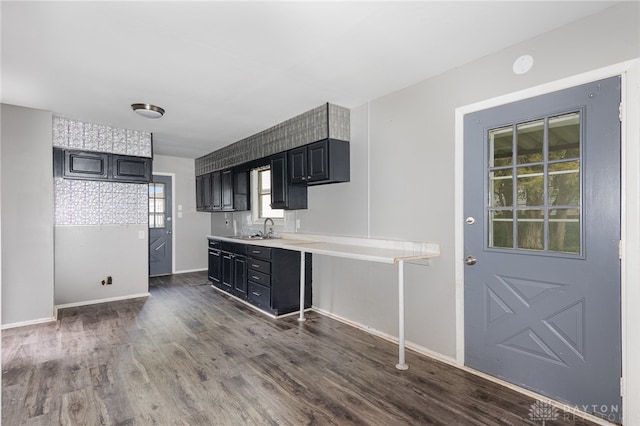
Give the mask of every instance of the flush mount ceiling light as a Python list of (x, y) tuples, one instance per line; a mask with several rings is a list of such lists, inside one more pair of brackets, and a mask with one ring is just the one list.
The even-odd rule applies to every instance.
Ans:
[(154, 105), (142, 103), (136, 103), (131, 105), (132, 110), (138, 114), (144, 117), (154, 119), (160, 118), (164, 115), (165, 111), (163, 108)]

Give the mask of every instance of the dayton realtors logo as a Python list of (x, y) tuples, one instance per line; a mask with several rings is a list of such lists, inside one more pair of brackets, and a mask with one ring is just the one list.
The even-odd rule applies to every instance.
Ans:
[(529, 416), (530, 420), (535, 421), (541, 421), (543, 426), (545, 425), (546, 421), (550, 421), (557, 420), (559, 416), (558, 408), (546, 402), (542, 401), (535, 401), (531, 406), (529, 410)]

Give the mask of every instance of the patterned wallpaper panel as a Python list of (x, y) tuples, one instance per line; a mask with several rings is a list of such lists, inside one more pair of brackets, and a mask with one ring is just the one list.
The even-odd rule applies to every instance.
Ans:
[(55, 147), (129, 155), (148, 157), (152, 157), (152, 150), (151, 133), (135, 130), (128, 130), (63, 118), (58, 116), (53, 116), (53, 146)]
[[(79, 180), (68, 180), (61, 178), (54, 178), (55, 190), (55, 225), (107, 225), (148, 224), (148, 184), (141, 184)], [(53, 116), (53, 146), (56, 147), (146, 157), (152, 157), (151, 134), (147, 132), (121, 129)]]
[(350, 141), (350, 109), (331, 104), (325, 104), (292, 118), (261, 132), (224, 147), (195, 160), (195, 172), (196, 176), (231, 167), (291, 149), (328, 138)]
[(105, 225), (148, 224), (148, 184), (140, 184), (75, 180), (55, 178), (55, 225)]

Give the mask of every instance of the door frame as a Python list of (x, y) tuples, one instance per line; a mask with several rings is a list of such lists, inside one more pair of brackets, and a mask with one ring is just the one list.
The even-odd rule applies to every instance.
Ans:
[[(634, 285), (640, 278), (640, 265), (636, 262), (626, 262), (625, 259), (640, 259), (640, 197), (632, 196), (640, 192), (640, 120), (634, 118), (640, 116), (640, 59), (635, 59), (518, 91), (456, 108), (455, 113), (455, 163), (454, 173), (455, 201), (454, 216), (455, 220), (454, 235), (456, 326), (456, 364), (467, 369), (465, 363), (464, 304), (464, 216), (463, 211), (464, 179), (464, 115), (478, 111), (569, 88), (609, 77), (620, 75), (622, 83), (621, 92), (623, 120), (621, 130), (621, 278), (622, 381), (621, 386), (623, 398), (630, 401), (640, 399), (640, 363), (632, 364), (632, 360), (640, 360), (640, 337), (634, 336), (631, 332), (633, 324), (640, 324), (640, 310), (634, 309), (640, 302), (640, 286)], [(634, 407), (634, 404), (626, 404), (623, 413), (623, 422), (627, 424), (640, 419), (640, 407)], [(496, 378), (480, 373), (487, 378), (529, 394), (533, 393)]]
[[(176, 217), (175, 206), (175, 173), (156, 172), (152, 172), (152, 182), (153, 180), (153, 176), (165, 176), (171, 178), (171, 188), (172, 192), (171, 201), (171, 216), (172, 236), (171, 240), (172, 244), (172, 258), (171, 273), (174, 274), (176, 273), (175, 264), (176, 258), (175, 260), (176, 252), (175, 248), (176, 242), (176, 228), (175, 221)], [(149, 246), (149, 242), (150, 234), (147, 228), (147, 247)]]

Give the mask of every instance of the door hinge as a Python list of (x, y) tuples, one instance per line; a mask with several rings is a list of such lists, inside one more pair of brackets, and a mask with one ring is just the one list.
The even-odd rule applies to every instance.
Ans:
[(624, 397), (624, 379), (622, 376), (620, 379), (620, 396), (623, 397)]
[(619, 259), (622, 260), (623, 254), (623, 241), (621, 240), (619, 240)]
[(622, 101), (619, 105), (619, 121), (622, 122), (623, 120), (623, 105)]

